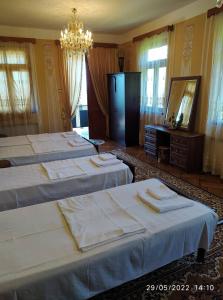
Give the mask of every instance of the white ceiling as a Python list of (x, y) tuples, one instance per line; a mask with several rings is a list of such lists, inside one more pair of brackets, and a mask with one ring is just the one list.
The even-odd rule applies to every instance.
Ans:
[(80, 20), (84, 22), (85, 28), (98, 33), (112, 33), (114, 34), (126, 32), (149, 21), (151, 21), (164, 15), (172, 11), (196, 1), (194, 0), (0, 0), (0, 25), (39, 28), (59, 30), (65, 27), (68, 20), (72, 15), (71, 10), (73, 7), (77, 8)]

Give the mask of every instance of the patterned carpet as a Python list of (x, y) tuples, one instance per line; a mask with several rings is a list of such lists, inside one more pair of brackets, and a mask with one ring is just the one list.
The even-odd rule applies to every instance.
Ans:
[[(223, 300), (223, 224), (217, 227), (214, 240), (203, 264), (196, 262), (196, 255), (194, 254), (185, 257), (179, 260), (169, 264), (153, 272), (101, 294), (90, 299), (95, 300), (168, 300)], [(168, 173), (139, 160), (132, 156), (125, 153), (120, 150), (111, 151), (120, 158), (133, 164), (136, 168), (136, 181), (147, 179), (153, 177), (160, 178), (170, 186), (186, 196), (203, 203), (214, 209), (218, 214), (220, 218), (223, 218), (223, 203), (221, 199), (182, 180)], [(163, 290), (168, 288), (168, 292)]]

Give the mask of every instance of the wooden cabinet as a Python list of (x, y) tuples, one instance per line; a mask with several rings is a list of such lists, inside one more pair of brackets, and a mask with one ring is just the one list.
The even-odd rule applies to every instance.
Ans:
[(109, 107), (109, 134), (111, 139), (123, 145), (128, 146), (138, 145), (139, 141), (139, 119), (140, 97), (140, 72), (126, 72), (124, 73), (115, 73), (107, 75), (108, 79), (108, 85)]
[(159, 146), (165, 146), (170, 148), (170, 155), (169, 160), (170, 164), (174, 165), (183, 169), (189, 172), (201, 171), (202, 166), (204, 135), (176, 130), (171, 130), (162, 126), (154, 126), (147, 125), (145, 128), (145, 145), (144, 143), (145, 152), (158, 158), (159, 150)]

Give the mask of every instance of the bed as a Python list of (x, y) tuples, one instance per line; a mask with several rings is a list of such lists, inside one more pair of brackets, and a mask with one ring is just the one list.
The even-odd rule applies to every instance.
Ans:
[[(8, 137), (0, 139), (0, 163), (2, 160), (2, 165), (5, 165), (8, 160), (12, 166), (16, 166), (56, 160), (71, 158), (81, 157), (89, 155), (92, 155), (97, 153), (95, 146), (91, 143), (85, 139), (81, 138), (76, 132), (60, 132), (62, 133), (41, 134), (22, 136)], [(74, 143), (76, 139), (78, 142)]]
[[(0, 255), (1, 259), (0, 278), (0, 300), (11, 300), (18, 299), (22, 300), (47, 299), (62, 300), (73, 299), (77, 300), (86, 299), (104, 291), (141, 276), (195, 251), (199, 248), (207, 250), (212, 242), (217, 221), (217, 215), (209, 208), (200, 203), (185, 198), (181, 201), (190, 201), (190, 206), (162, 213), (158, 213), (146, 205), (138, 198), (138, 192), (146, 189), (149, 185), (153, 185), (153, 179), (147, 180), (64, 200), (45, 203), (0, 213)], [(126, 213), (132, 218), (131, 222), (138, 222), (139, 226), (143, 226), (145, 230), (135, 232), (135, 234), (111, 241), (106, 244), (101, 244), (87, 251), (81, 251), (72, 233), (73, 228), (69, 226), (60, 207), (70, 202), (78, 206), (89, 204), (91, 200), (104, 208), (106, 213), (110, 211), (108, 203), (119, 206), (117, 212)], [(101, 220), (94, 216), (93, 221)], [(127, 227), (126, 222), (122, 227)], [(96, 211), (92, 208), (92, 214)]]
[[(0, 169), (0, 211), (36, 204), (42, 202), (50, 201), (71, 196), (84, 194), (124, 184), (131, 183), (133, 179), (133, 175), (128, 166), (118, 159), (113, 155), (109, 154), (118, 164), (103, 166), (101, 167), (94, 164), (93, 160), (98, 159), (99, 155), (88, 156), (74, 159), (61, 160), (38, 164), (12, 167), (10, 168)], [(101, 154), (102, 157), (107, 154)]]

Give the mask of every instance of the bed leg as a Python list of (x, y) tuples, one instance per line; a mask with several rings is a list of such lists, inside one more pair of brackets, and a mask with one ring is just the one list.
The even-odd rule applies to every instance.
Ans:
[(197, 255), (197, 260), (196, 258), (197, 262), (203, 263), (205, 260), (205, 258), (206, 250), (202, 248), (198, 248)]

